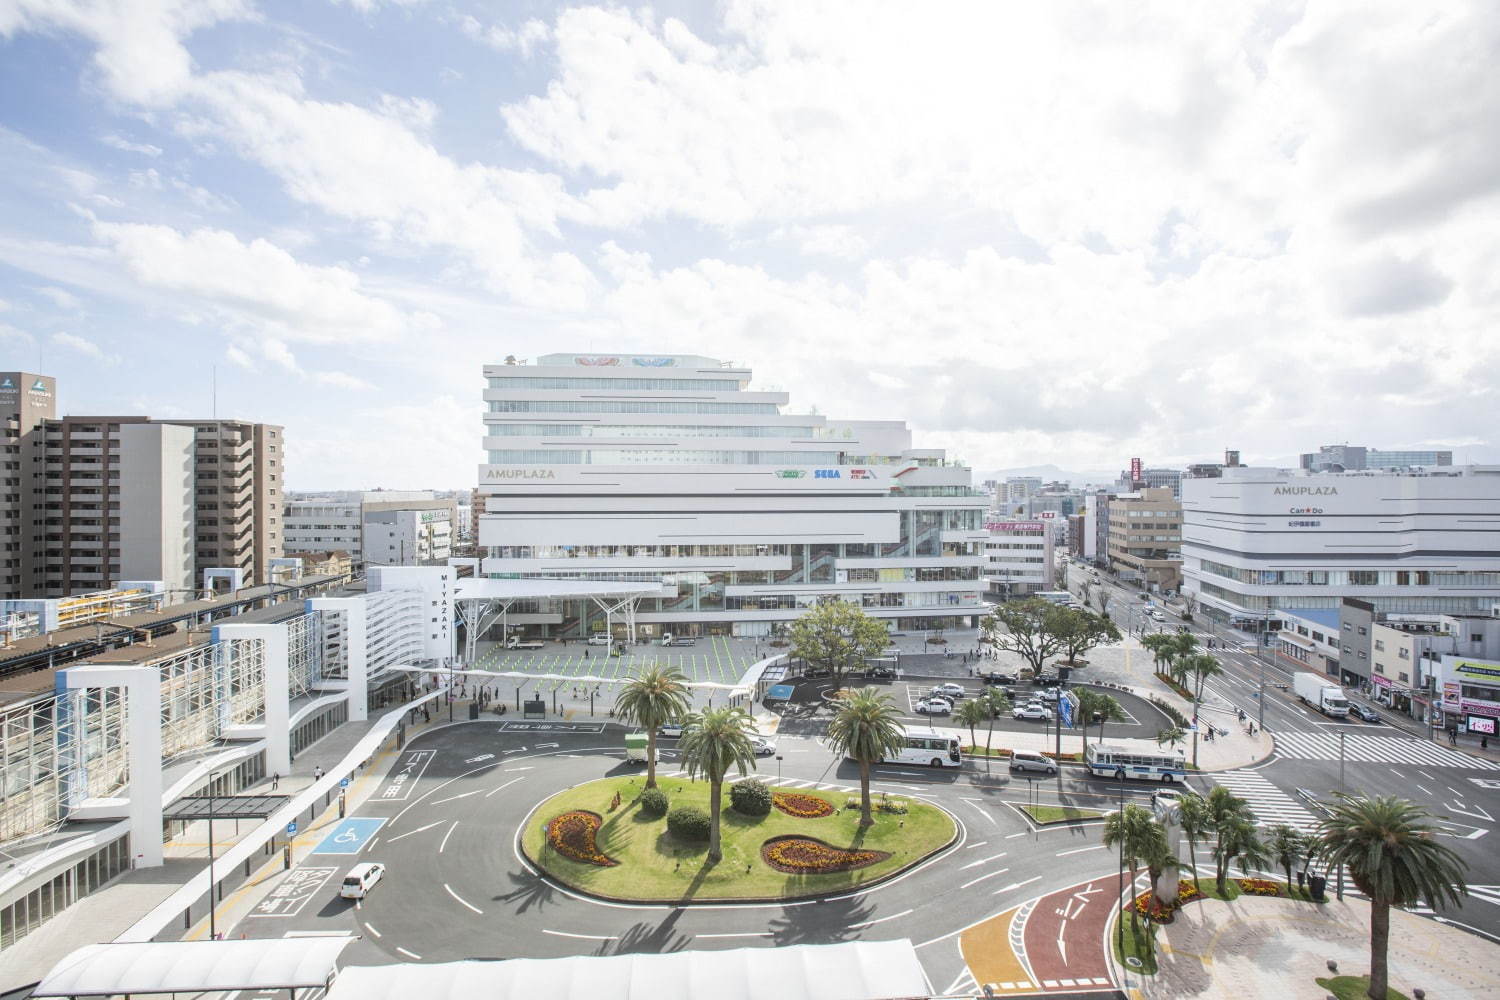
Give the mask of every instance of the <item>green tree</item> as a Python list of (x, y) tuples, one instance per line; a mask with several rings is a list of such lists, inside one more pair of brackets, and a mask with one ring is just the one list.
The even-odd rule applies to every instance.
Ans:
[(1003, 603), (990, 615), (983, 618), (982, 627), (997, 648), (1015, 653), (1023, 658), (1036, 675), (1041, 673), (1047, 659), (1057, 654), (1063, 647), (1061, 614), (1069, 610), (1038, 597)]
[(988, 770), (991, 751), (995, 719), (1002, 717), (1011, 711), (1011, 700), (1005, 692), (995, 687), (987, 687), (980, 699), (985, 707), (988, 720), (988, 727), (986, 745), (986, 765)]
[[(1224, 671), (1219, 661), (1211, 655), (1204, 653), (1192, 653), (1178, 658), (1177, 662), (1183, 671), (1192, 678), (1193, 708), (1193, 723), (1199, 724), (1199, 709), (1205, 684), (1210, 677), (1222, 675)], [(1198, 733), (1195, 727), (1192, 743), (1193, 765), (1198, 766)]]
[(1206, 806), (1215, 841), (1212, 853), (1216, 863), (1216, 886), (1221, 897), (1226, 891), (1226, 881), (1229, 865), (1238, 858), (1242, 867), (1263, 866), (1266, 861), (1257, 833), (1255, 816), (1247, 801), (1235, 795), (1223, 786), (1216, 786), (1210, 791)]
[(1178, 632), (1168, 636), (1170, 642), (1167, 647), (1169, 654), (1169, 670), (1179, 683), (1185, 684), (1187, 675), (1191, 673), (1189, 659), (1198, 654), (1198, 638), (1190, 632)]
[(1159, 857), (1160, 841), (1164, 841), (1164, 833), (1149, 810), (1134, 804), (1129, 804), (1107, 816), (1104, 827), (1103, 842), (1107, 847), (1119, 847), (1124, 864), (1131, 870), (1130, 910), (1133, 930), (1139, 938), (1139, 916), (1134, 904), (1136, 880), (1142, 861)]
[(1314, 854), (1330, 868), (1345, 865), (1357, 887), (1371, 900), (1370, 948), (1371, 952), (1369, 997), (1382, 998), (1387, 996), (1388, 976), (1389, 913), (1391, 905), (1406, 907), (1422, 902), (1434, 910), (1448, 901), (1459, 907), (1467, 890), (1465, 880), (1467, 865), (1453, 850), (1435, 839), (1436, 829), (1429, 821), (1432, 815), (1413, 803), (1393, 796), (1343, 796), (1316, 828)]
[(1187, 792), (1179, 799), (1177, 807), (1177, 822), (1189, 847), (1190, 863), (1193, 874), (1195, 887), (1201, 888), (1196, 863), (1196, 846), (1212, 830), (1212, 817), (1207, 801), (1201, 796), (1192, 792)]
[(970, 729), (971, 737), (971, 746), (977, 747), (976, 727), (980, 723), (986, 721), (990, 716), (983, 699), (976, 698), (961, 702), (955, 709), (952, 717), (955, 722)]
[(1075, 717), (1081, 728), (1081, 736), (1080, 753), (1085, 753), (1088, 739), (1088, 729), (1095, 714), (1103, 711), (1103, 699), (1109, 697), (1102, 692), (1088, 687), (1078, 687), (1069, 692), (1076, 702)]
[(828, 742), (832, 749), (855, 761), (859, 767), (861, 792), (861, 826), (869, 826), (873, 823), (870, 794), (870, 767), (887, 756), (901, 751), (905, 746), (905, 729), (890, 696), (871, 688), (862, 688), (841, 699), (827, 731)]
[(754, 752), (750, 737), (754, 730), (753, 720), (743, 708), (736, 706), (722, 706), (689, 715), (680, 744), (680, 749), (689, 777), (706, 776), (710, 785), (710, 839), (708, 859), (711, 864), (722, 860), (720, 837), (720, 822), (723, 779), (730, 767), (735, 767), (742, 776), (754, 767)]
[(1175, 637), (1164, 633), (1154, 633), (1140, 638), (1141, 645), (1151, 652), (1156, 672), (1160, 673), (1166, 665), (1170, 663), (1174, 654), (1175, 646)]
[(652, 664), (639, 671), (624, 685), (615, 705), (615, 712), (626, 723), (641, 727), (648, 735), (646, 788), (656, 788), (656, 747), (658, 731), (661, 726), (685, 716), (690, 705), (690, 696), (685, 677), (679, 669)]
[(1159, 746), (1165, 746), (1170, 750), (1186, 740), (1186, 734), (1183, 729), (1174, 725), (1161, 731), (1157, 734), (1156, 741)]
[(791, 625), (792, 654), (812, 665), (825, 669), (832, 675), (835, 688), (842, 688), (846, 674), (862, 666), (867, 658), (878, 655), (889, 644), (889, 631), (882, 621), (866, 616), (859, 606), (847, 601), (828, 601), (811, 608)]
[(1266, 832), (1265, 845), (1266, 849), (1277, 865), (1283, 869), (1289, 894), (1292, 887), (1292, 868), (1307, 855), (1308, 842), (1302, 833), (1285, 823), (1277, 823), (1268, 828)]
[(1076, 664), (1078, 658), (1095, 647), (1106, 642), (1119, 642), (1121, 637), (1118, 627), (1110, 620), (1087, 610), (1063, 608), (1055, 623), (1062, 641), (1061, 648), (1066, 654), (1066, 663)]

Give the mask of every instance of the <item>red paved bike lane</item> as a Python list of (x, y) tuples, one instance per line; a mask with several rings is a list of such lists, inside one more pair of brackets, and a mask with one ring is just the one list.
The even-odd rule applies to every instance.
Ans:
[(1031, 910), (1024, 927), (1025, 954), (1038, 985), (1047, 990), (1070, 991), (1111, 988), (1111, 956), (1105, 951), (1104, 932), (1113, 911), (1118, 905), (1118, 882), (1116, 876), (1104, 876), (1063, 889), (1040, 898)]

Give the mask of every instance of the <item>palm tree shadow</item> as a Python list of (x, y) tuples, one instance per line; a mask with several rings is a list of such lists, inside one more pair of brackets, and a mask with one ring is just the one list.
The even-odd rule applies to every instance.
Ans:
[(846, 898), (831, 900), (821, 900), (814, 904), (786, 907), (781, 915), (770, 922), (767, 929), (776, 945), (780, 946), (804, 943), (838, 943), (857, 938), (860, 932), (850, 926), (869, 921), (874, 909), (862, 897), (851, 896)]
[(601, 943), (595, 954), (601, 956), (635, 953), (651, 954), (673, 952), (683, 950), (692, 938), (677, 930), (676, 925), (684, 912), (684, 908), (674, 908), (668, 916), (654, 926), (644, 922), (638, 922), (625, 929), (614, 941)]
[(556, 891), (552, 884), (542, 877), (530, 872), (511, 872), (506, 874), (515, 887), (512, 891), (493, 896), (491, 901), (515, 903), (514, 913), (524, 913), (533, 906), (539, 910), (548, 903), (552, 902)]
[(689, 903), (695, 898), (697, 892), (713, 869), (717, 866), (718, 862), (706, 858), (689, 884), (684, 890), (681, 899), (682, 903)]

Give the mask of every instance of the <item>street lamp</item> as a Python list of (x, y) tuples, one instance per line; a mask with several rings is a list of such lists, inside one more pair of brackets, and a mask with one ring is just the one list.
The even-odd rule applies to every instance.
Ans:
[[(1345, 783), (1345, 733), (1341, 731), (1339, 735), (1340, 754), (1339, 763), (1339, 791), (1341, 797), (1344, 793)], [(1343, 900), (1343, 880), (1344, 865), (1340, 863), (1337, 873), (1336, 894), (1339, 901)]]
[(778, 754), (775, 759), (777, 763), (777, 787), (779, 788), (781, 781), (781, 767), (783, 759), (782, 755)]
[(215, 774), (211, 772), (208, 784), (208, 870), (210, 882), (209, 893), (210, 910), (209, 911), (211, 940), (217, 940), (216, 921), (216, 897), (217, 889), (215, 877), (215, 841), (213, 824), (215, 812), (215, 797), (214, 782), (228, 770)]

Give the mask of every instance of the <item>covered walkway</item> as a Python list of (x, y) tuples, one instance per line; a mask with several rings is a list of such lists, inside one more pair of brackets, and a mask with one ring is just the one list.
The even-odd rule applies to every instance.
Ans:
[(498, 619), (502, 625), (501, 636), (507, 635), (506, 618), (512, 605), (519, 601), (571, 598), (592, 600), (606, 616), (606, 634), (612, 634), (615, 616), (623, 614), (631, 643), (636, 640), (635, 606), (642, 596), (663, 594), (662, 584), (652, 583), (533, 578), (517, 579), (461, 578), (455, 582), (455, 604), (459, 620), (465, 627), (464, 664), (475, 663), (478, 638)]

